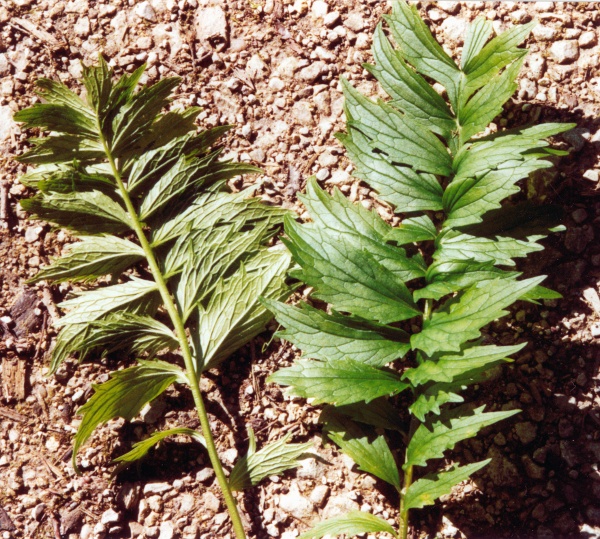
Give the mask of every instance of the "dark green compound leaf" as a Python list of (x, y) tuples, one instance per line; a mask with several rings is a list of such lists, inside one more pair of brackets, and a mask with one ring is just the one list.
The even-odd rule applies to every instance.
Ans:
[(496, 279), (475, 285), (463, 292), (456, 298), (448, 301), (442, 309), (435, 312), (430, 319), (424, 322), (422, 331), (411, 336), (411, 344), (413, 348), (423, 350), (429, 356), (441, 351), (460, 351), (461, 345), (468, 341), (479, 337), (481, 328), (491, 322), (507, 314), (506, 308), (546, 278), (542, 276), (521, 281), (516, 281), (512, 279)]
[(324, 430), (328, 437), (339, 446), (342, 451), (353, 459), (361, 470), (371, 474), (400, 489), (400, 479), (397, 465), (384, 436), (376, 433), (374, 429), (363, 424), (359, 425), (332, 407), (327, 407), (321, 415), (320, 422), (324, 424)]
[(314, 398), (314, 404), (325, 403), (343, 405), (364, 401), (368, 402), (385, 395), (395, 395), (410, 386), (400, 381), (400, 376), (395, 372), (373, 367), (351, 359), (342, 360), (297, 360), (292, 367), (281, 369), (269, 377), (270, 381), (289, 387), (288, 392), (293, 395), (308, 398)]
[(495, 412), (483, 413), (484, 406), (470, 412), (464, 407), (443, 413), (438, 417), (420, 425), (411, 439), (407, 448), (406, 459), (402, 469), (406, 469), (410, 466), (426, 466), (429, 459), (442, 458), (446, 450), (451, 449), (460, 441), (473, 437), (483, 428), (519, 413), (520, 409), (501, 412)]
[(288, 237), (286, 244), (302, 269), (292, 274), (315, 288), (315, 297), (331, 303), (336, 310), (351, 313), (366, 319), (386, 324), (412, 318), (420, 312), (414, 304), (407, 288), (403, 281), (377, 261), (372, 255), (363, 249), (359, 240), (329, 230), (307, 225), (302, 226), (287, 218), (285, 228)]
[(438, 234), (436, 227), (428, 216), (423, 215), (416, 217), (406, 219), (402, 221), (401, 225), (390, 230), (386, 236), (386, 240), (393, 241), (399, 245), (401, 245), (429, 240), (434, 240)]
[(342, 406), (336, 406), (336, 411), (348, 417), (357, 422), (366, 424), (376, 428), (399, 431), (403, 432), (400, 424), (398, 411), (389, 401), (388, 397), (381, 397), (368, 403), (363, 401)]
[(512, 346), (498, 346), (494, 345), (469, 347), (458, 354), (444, 354), (425, 361), (417, 367), (408, 369), (403, 373), (402, 378), (410, 381), (413, 386), (422, 385), (431, 382), (449, 382), (469, 371), (492, 365), (500, 361), (506, 361), (508, 357), (523, 349), (526, 343)]
[(418, 509), (428, 505), (433, 505), (438, 498), (451, 492), (453, 487), (472, 476), (476, 472), (486, 466), (492, 459), (486, 459), (486, 460), (462, 466), (456, 466), (449, 470), (426, 475), (415, 482), (408, 488), (404, 498), (405, 507), (408, 509)]
[(437, 93), (427, 81), (411, 68), (394, 49), (385, 35), (381, 23), (376, 29), (374, 37), (373, 50), (375, 65), (366, 64), (365, 68), (376, 77), (382, 87), (392, 99), (391, 104), (415, 120), (421, 122), (434, 132), (448, 139), (456, 128), (456, 121), (444, 99)]
[(285, 331), (278, 332), (278, 336), (299, 347), (302, 351), (304, 357), (323, 360), (339, 360), (352, 359), (374, 367), (383, 366), (390, 362), (403, 357), (410, 348), (407, 333), (399, 329), (336, 313), (328, 314), (303, 303), (296, 307), (270, 301), (263, 301), (269, 310), (274, 313), (277, 321), (285, 327)]
[(433, 174), (448, 175), (452, 173), (452, 159), (442, 142), (430, 131), (417, 122), (409, 122), (401, 112), (382, 102), (376, 103), (367, 98), (354, 89), (346, 80), (342, 79), (347, 112), (350, 118), (348, 125), (362, 133), (369, 138), (371, 147), (382, 151), (394, 162), (411, 166), (420, 171)]
[(480, 15), (469, 27), (465, 39), (461, 59), (461, 69), (464, 69), (467, 64), (473, 60), (489, 40), (493, 31), (493, 27), (492, 22)]
[(345, 147), (351, 160), (355, 165), (354, 176), (362, 180), (378, 193), (378, 197), (395, 207), (399, 211), (406, 212), (422, 210), (438, 210), (443, 207), (442, 200), (443, 191), (441, 185), (433, 174), (418, 173), (408, 166), (393, 164), (390, 159), (380, 152), (376, 152), (369, 144), (369, 139), (363, 135), (360, 131), (349, 126), (349, 135), (337, 134), (336, 136)]
[(185, 375), (177, 366), (161, 361), (140, 361), (140, 365), (123, 370), (114, 372), (109, 380), (102, 384), (93, 386), (95, 392), (88, 402), (78, 410), (78, 414), (82, 416), (82, 422), (76, 435), (73, 450), (73, 464), (76, 469), (76, 457), (80, 448), (87, 440), (98, 426), (113, 418), (120, 417), (130, 420), (134, 418), (148, 402), (152, 401), (166, 390), (173, 382), (188, 383)]
[(342, 535), (346, 537), (353, 537), (361, 534), (382, 532), (390, 534), (394, 537), (398, 537), (397, 533), (389, 523), (381, 518), (366, 512), (358, 511), (352, 511), (344, 515), (326, 520), (318, 523), (308, 531), (301, 534), (297, 539), (319, 539), (325, 536), (332, 537), (338, 537)]

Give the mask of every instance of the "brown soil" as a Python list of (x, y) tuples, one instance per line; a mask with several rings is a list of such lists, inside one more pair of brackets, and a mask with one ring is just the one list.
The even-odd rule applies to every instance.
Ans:
[[(368, 189), (350, 176), (350, 164), (333, 134), (344, 127), (339, 77), (346, 76), (365, 93), (375, 95), (378, 88), (360, 64), (369, 60), (372, 31), (388, 6), (375, 0), (259, 0), (252, 2), (229, 0), (128, 0), (3, 0), (0, 4), (0, 278), (2, 298), (0, 306), (0, 532), (3, 538), (231, 538), (228, 521), (204, 453), (186, 440), (165, 442), (150, 458), (113, 480), (111, 460), (154, 429), (177, 425), (197, 426), (189, 395), (174, 389), (132, 424), (116, 420), (98, 430), (79, 456), (84, 474), (76, 477), (70, 463), (72, 438), (79, 421), (75, 411), (91, 395), (91, 384), (106, 380), (108, 372), (122, 365), (115, 359), (82, 365), (68, 361), (54, 377), (45, 377), (59, 304), (70, 286), (27, 286), (26, 281), (71, 239), (26, 216), (16, 203), (28, 194), (17, 178), (26, 169), (11, 159), (24, 150), (27, 137), (11, 119), (12, 113), (34, 102), (34, 80), (47, 76), (75, 86), (83, 63), (92, 64), (101, 50), (120, 73), (148, 62), (148, 82), (174, 73), (183, 79), (175, 104), (203, 106), (202, 128), (227, 123), (236, 125), (227, 144), (231, 158), (258, 163), (266, 174), (244, 180), (260, 182), (264, 199), (303, 212), (295, 197), (313, 173), (327, 186), (337, 185), (353, 200), (378, 208)], [(534, 121), (574, 121), (579, 126), (564, 137), (571, 155), (558, 160), (555, 172), (537, 176), (524, 184), (524, 196), (562, 205), (568, 231), (546, 240), (546, 250), (521, 265), (525, 273), (548, 275), (547, 285), (562, 292), (564, 300), (522, 306), (489, 330), (491, 338), (503, 344), (527, 340), (530, 345), (492, 382), (473, 389), (466, 399), (497, 409), (521, 408), (523, 413), (460, 445), (447, 462), (493, 458), (492, 464), (433, 508), (414, 513), (415, 537), (522, 538), (600, 537), (600, 299), (597, 294), (600, 271), (599, 129), (600, 89), (599, 2), (420, 2), (421, 13), (451, 54), (459, 54), (465, 23), (481, 13), (501, 29), (536, 18), (540, 23), (527, 43), (531, 49), (517, 94), (497, 123), (512, 126)], [(318, 459), (239, 496), (251, 537), (291, 539), (317, 519), (360, 508), (394, 520), (398, 500), (384, 485), (358, 472), (351, 462), (319, 438), (318, 409), (283, 396), (279, 388), (265, 383), (266, 376), (294, 358), (292, 349), (263, 335), (205, 381), (210, 412), (222, 458), (228, 466), (247, 449), (246, 425), (254, 427), (260, 444), (292, 431), (295, 441), (313, 440)]]

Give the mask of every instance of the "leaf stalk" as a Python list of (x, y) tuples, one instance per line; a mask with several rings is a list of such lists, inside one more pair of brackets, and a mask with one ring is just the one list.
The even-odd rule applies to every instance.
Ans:
[(145, 254), (150, 270), (175, 330), (181, 349), (187, 376), (201, 426), (201, 430), (206, 442), (206, 448), (224, 498), (232, 523), (236, 539), (247, 539), (237, 504), (229, 485), (217, 452), (203, 398), (200, 389), (200, 376), (196, 371), (195, 364), (183, 321), (170, 293), (160, 267), (149, 242), (145, 234), (137, 212), (126, 188), (114, 158), (103, 135), (100, 136), (114, 177), (131, 220), (131, 225)]

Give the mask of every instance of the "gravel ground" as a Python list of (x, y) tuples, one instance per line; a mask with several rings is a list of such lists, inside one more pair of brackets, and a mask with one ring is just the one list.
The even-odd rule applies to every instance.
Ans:
[[(265, 200), (303, 212), (295, 197), (312, 173), (326, 186), (338, 186), (350, 199), (376, 209), (388, 220), (399, 221), (351, 176), (352, 168), (333, 134), (345, 126), (339, 76), (346, 76), (366, 94), (378, 95), (378, 88), (361, 64), (369, 60), (372, 30), (389, 5), (376, 0), (258, 0), (249, 2), (230, 0), (128, 0), (0, 0), (0, 334), (0, 531), (3, 538), (231, 538), (228, 520), (205, 455), (185, 439), (166, 442), (151, 458), (113, 479), (110, 461), (152, 430), (177, 425), (197, 426), (189, 395), (173, 389), (129, 425), (117, 420), (100, 429), (80, 454), (83, 476), (76, 476), (70, 463), (72, 437), (78, 426), (77, 408), (92, 394), (91, 384), (107, 380), (107, 373), (123, 364), (114, 359), (83, 365), (68, 361), (53, 378), (45, 378), (59, 301), (70, 291), (70, 286), (27, 286), (26, 279), (71, 241), (67, 235), (26, 217), (16, 203), (29, 193), (17, 180), (25, 168), (11, 159), (25, 150), (26, 136), (12, 120), (12, 113), (34, 102), (33, 82), (43, 75), (73, 85), (81, 74), (81, 63), (93, 64), (101, 51), (119, 73), (148, 63), (147, 83), (172, 74), (183, 78), (175, 105), (202, 105), (201, 127), (235, 124), (228, 141), (228, 157), (258, 164), (266, 174), (241, 180), (233, 187), (256, 181)], [(574, 121), (579, 125), (559, 143), (571, 152), (553, 172), (537, 175), (524, 184), (524, 196), (563, 205), (568, 232), (548, 239), (545, 251), (532, 257), (521, 269), (526, 273), (550, 275), (547, 283), (566, 298), (539, 307), (523, 305), (489, 331), (499, 345), (527, 339), (530, 345), (493, 383), (472, 389), (468, 399), (495, 409), (520, 407), (523, 413), (462, 444), (447, 460), (464, 461), (493, 457), (492, 463), (471, 482), (461, 485), (436, 508), (414, 513), (414, 537), (525, 538), (600, 537), (600, 317), (599, 172), (600, 49), (596, 27), (600, 21), (600, 2), (420, 2), (420, 12), (449, 52), (459, 55), (466, 23), (482, 13), (499, 30), (537, 18), (518, 92), (497, 123), (512, 126), (534, 121)], [(247, 449), (246, 425), (252, 425), (261, 444), (291, 431), (296, 441), (312, 440), (319, 459), (307, 459), (302, 467), (239, 496), (251, 537), (291, 539), (315, 520), (362, 507), (391, 520), (396, 516), (397, 499), (383, 484), (358, 472), (351, 462), (319, 438), (318, 410), (285, 397), (264, 378), (292, 359), (295, 351), (265, 335), (205, 380), (211, 418), (223, 460), (228, 466)]]

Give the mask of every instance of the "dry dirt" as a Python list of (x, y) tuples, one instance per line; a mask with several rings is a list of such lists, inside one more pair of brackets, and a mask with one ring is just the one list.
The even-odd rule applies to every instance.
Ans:
[[(295, 199), (312, 173), (326, 186), (338, 185), (351, 199), (378, 208), (368, 189), (351, 177), (351, 166), (333, 134), (344, 127), (339, 77), (346, 76), (366, 94), (377, 95), (378, 89), (361, 65), (370, 59), (371, 32), (389, 5), (379, 0), (151, 0), (146, 2), (114, 0), (0, 0), (0, 335), (0, 532), (2, 538), (231, 538), (229, 524), (204, 453), (185, 439), (167, 442), (149, 459), (112, 480), (110, 461), (152, 430), (176, 424), (197, 425), (190, 397), (174, 389), (130, 425), (117, 420), (100, 429), (81, 453), (82, 476), (75, 475), (70, 463), (72, 437), (78, 426), (77, 408), (91, 395), (91, 384), (105, 381), (109, 371), (123, 365), (115, 359), (81, 365), (69, 361), (54, 378), (45, 378), (58, 304), (70, 286), (28, 286), (25, 281), (71, 240), (64, 234), (27, 218), (17, 203), (29, 193), (17, 180), (25, 168), (11, 159), (25, 149), (26, 135), (11, 121), (12, 113), (34, 102), (33, 82), (40, 77), (58, 78), (71, 87), (81, 74), (81, 62), (91, 64), (101, 51), (118, 72), (130, 71), (147, 61), (149, 83), (161, 76), (178, 75), (183, 79), (175, 104), (204, 106), (200, 119), (202, 128), (227, 123), (236, 125), (228, 141), (229, 157), (258, 164), (266, 174), (243, 181), (260, 181), (263, 198), (302, 212)], [(447, 460), (462, 461), (494, 457), (491, 465), (432, 509), (414, 513), (414, 537), (525, 538), (600, 537), (600, 299), (597, 294), (600, 277), (599, 121), (600, 99), (600, 3), (552, 2), (420, 2), (420, 11), (449, 52), (459, 54), (465, 23), (481, 13), (501, 29), (536, 18), (539, 23), (528, 42), (531, 52), (520, 80), (520, 89), (496, 123), (512, 126), (534, 121), (575, 121), (579, 126), (561, 142), (570, 151), (553, 172), (524, 182), (524, 195), (562, 205), (568, 231), (546, 241), (547, 249), (521, 267), (525, 273), (549, 275), (547, 283), (565, 296), (539, 307), (523, 305), (490, 330), (493, 340), (505, 344), (528, 339), (529, 345), (495, 382), (472, 389), (468, 399), (495, 409), (521, 407), (523, 413), (464, 443)], [(393, 520), (398, 500), (384, 485), (358, 472), (351, 462), (320, 440), (316, 408), (283, 397), (279, 388), (264, 383), (266, 376), (292, 359), (294, 351), (265, 334), (205, 381), (210, 412), (222, 458), (228, 466), (247, 449), (246, 425), (253, 426), (261, 444), (291, 431), (296, 441), (312, 440), (319, 459), (239, 496), (250, 537), (291, 539), (316, 519), (359, 508)]]

